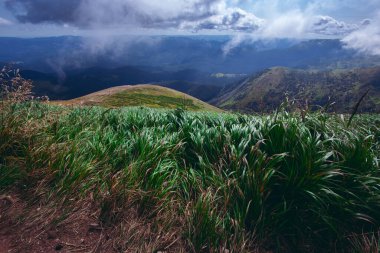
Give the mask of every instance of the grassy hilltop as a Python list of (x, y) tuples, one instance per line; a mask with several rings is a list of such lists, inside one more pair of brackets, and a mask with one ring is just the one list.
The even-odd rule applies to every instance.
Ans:
[(172, 109), (182, 107), (188, 110), (197, 111), (221, 111), (221, 110), (202, 101), (184, 93), (167, 88), (154, 85), (144, 84), (142, 85), (134, 85), (132, 86), (128, 85), (115, 87), (103, 90), (75, 99), (64, 101), (58, 101), (53, 103), (65, 105), (93, 105), (108, 107), (139, 106), (144, 106), (154, 108), (163, 108)]
[(2, 197), (0, 227), (9, 232), (8, 238), (0, 234), (0, 242), (8, 242), (9, 247), (22, 251), (50, 251), (62, 249), (68, 252), (248, 252), (377, 252), (380, 223), (380, 117), (376, 115), (357, 115), (349, 127), (347, 117), (320, 113), (307, 114), (303, 120), (298, 114), (285, 111), (262, 117), (204, 112), (198, 113), (179, 110), (163, 110), (140, 108), (107, 109), (99, 107), (81, 107), (73, 108), (35, 103), (25, 103), (3, 108), (0, 129), (0, 192)]

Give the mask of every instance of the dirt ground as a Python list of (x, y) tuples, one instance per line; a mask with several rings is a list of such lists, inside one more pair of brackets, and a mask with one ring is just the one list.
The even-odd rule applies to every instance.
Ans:
[(126, 209), (126, 214), (120, 222), (105, 228), (99, 222), (99, 209), (90, 201), (80, 203), (73, 201), (73, 205), (65, 210), (60, 209), (53, 205), (43, 205), (39, 200), (32, 204), (24, 194), (11, 193), (7, 195), (0, 195), (0, 253), (25, 253), (76, 252), (106, 252), (152, 252), (156, 253), (185, 252), (182, 239), (178, 230), (168, 231), (157, 227), (157, 223), (140, 216), (135, 208)]
[(0, 196), (0, 253), (34, 252), (99, 252), (100, 245), (98, 244), (104, 236), (104, 231), (97, 222), (95, 218), (88, 212), (89, 208), (85, 207), (79, 212), (75, 212), (63, 222), (56, 221), (56, 226), (49, 224), (53, 214), (48, 214), (44, 222), (44, 208), (37, 205), (28, 205), (16, 194)]

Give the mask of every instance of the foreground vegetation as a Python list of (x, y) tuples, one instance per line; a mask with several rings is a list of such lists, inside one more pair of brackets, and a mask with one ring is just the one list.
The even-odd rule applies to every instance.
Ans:
[[(378, 252), (378, 239), (380, 224), (380, 178), (379, 165), (380, 143), (380, 115), (357, 115), (349, 127), (344, 116), (315, 113), (301, 117), (297, 114), (283, 111), (267, 116), (254, 116), (208, 113), (192, 113), (181, 110), (160, 110), (140, 108), (106, 109), (98, 107), (68, 108), (37, 103), (20, 103), (3, 107), (0, 127), (0, 191), (6, 193), (17, 188), (25, 192), (41, 204), (53, 203), (63, 209), (72, 203), (72, 199), (91, 199), (100, 210), (98, 217), (103, 226), (110, 227), (122, 224), (131, 207), (136, 208), (139, 215), (149, 222), (158, 234), (175, 234), (170, 240), (160, 239), (164, 245), (152, 247), (152, 253), (162, 248), (174, 251), (214, 252)], [(116, 243), (119, 252), (130, 250), (132, 241), (121, 233)]]

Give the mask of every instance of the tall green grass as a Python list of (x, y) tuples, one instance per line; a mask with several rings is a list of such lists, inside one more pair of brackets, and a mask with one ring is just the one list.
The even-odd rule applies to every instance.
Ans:
[(34, 189), (43, 185), (50, 198), (92, 195), (101, 208), (100, 220), (105, 223), (115, 223), (126, 205), (135, 205), (142, 216), (150, 218), (166, 212), (181, 225), (182, 235), (189, 251), (202, 252), (220, 252), (227, 249), (231, 252), (253, 251), (258, 248), (284, 252), (358, 252), (369, 246), (365, 242), (378, 240), (380, 220), (380, 174), (379, 170), (380, 138), (380, 115), (357, 115), (349, 128), (343, 116), (319, 113), (309, 114), (303, 119), (295, 113), (281, 112), (275, 115), (257, 117), (244, 115), (205, 113), (192, 113), (179, 110), (157, 110), (142, 108), (109, 109), (84, 107), (71, 109), (36, 103), (30, 103), (4, 108), (0, 131), (0, 190), (5, 191), (14, 185)]

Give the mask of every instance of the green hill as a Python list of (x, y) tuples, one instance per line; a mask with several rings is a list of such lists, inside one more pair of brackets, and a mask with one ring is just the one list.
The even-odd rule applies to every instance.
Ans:
[(346, 70), (322, 71), (300, 70), (278, 67), (269, 69), (244, 80), (233, 88), (222, 93), (223, 94), (212, 102), (222, 108), (243, 111), (271, 111), (276, 108), (285, 100), (286, 94), (291, 99), (299, 100), (299, 103), (303, 103), (307, 100), (310, 105), (314, 105), (324, 106), (331, 102), (335, 102), (333, 110), (337, 112), (350, 112), (362, 95), (368, 90), (370, 90), (369, 94), (363, 102), (360, 108), (362, 112), (380, 112), (380, 67), (373, 68)]
[(180, 107), (194, 111), (221, 111), (221, 110), (193, 97), (178, 91), (163, 87), (145, 84), (143, 85), (136, 85), (132, 86), (128, 85), (115, 87), (107, 89), (74, 99), (65, 101), (55, 101), (54, 103), (66, 105), (94, 105), (108, 107), (144, 106), (154, 108), (165, 108), (172, 109)]

